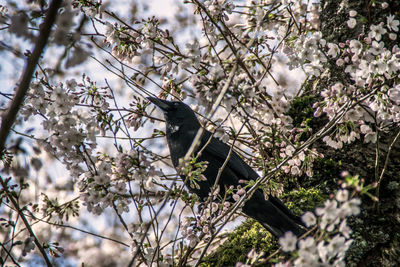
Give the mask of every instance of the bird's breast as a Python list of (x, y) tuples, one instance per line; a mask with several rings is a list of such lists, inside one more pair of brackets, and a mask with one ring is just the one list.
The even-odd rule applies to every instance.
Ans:
[(167, 134), (167, 139), (171, 157), (174, 167), (177, 167), (179, 164), (179, 159), (184, 157), (192, 144), (193, 141), (196, 134), (196, 132), (190, 131), (185, 131), (181, 128), (174, 132), (168, 131)]

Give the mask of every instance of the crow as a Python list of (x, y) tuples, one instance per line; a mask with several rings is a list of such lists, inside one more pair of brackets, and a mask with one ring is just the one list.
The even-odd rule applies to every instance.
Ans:
[[(193, 142), (198, 131), (202, 127), (193, 110), (187, 105), (182, 102), (176, 101), (168, 101), (153, 97), (146, 97), (150, 101), (163, 111), (166, 122), (166, 136), (173, 165), (178, 170), (180, 163), (180, 159), (185, 157)], [(244, 204), (242, 211), (250, 217), (256, 220), (277, 238), (281, 237), (285, 232), (290, 231), (294, 233), (298, 237), (305, 233), (304, 226), (300, 218), (293, 213), (277, 198), (271, 195), (266, 199), (262, 191), (259, 188)], [(197, 157), (197, 162), (204, 161), (208, 163), (206, 168), (202, 173), (206, 179), (197, 182), (198, 187), (190, 187), (187, 180), (186, 185), (191, 193), (195, 193), (203, 201), (208, 198), (210, 192), (218, 176), (218, 173), (230, 153), (231, 147), (213, 136), (211, 132), (204, 129), (198, 145), (193, 154)], [(243, 186), (242, 181), (256, 180), (259, 176), (242, 158), (232, 151), (230, 157), (219, 178), (219, 196), (223, 198), (227, 188), (234, 186), (235, 188), (239, 185)], [(185, 181), (186, 177), (181, 174), (181, 178)], [(232, 202), (232, 198), (227, 199)], [(197, 153), (201, 150), (200, 154)]]

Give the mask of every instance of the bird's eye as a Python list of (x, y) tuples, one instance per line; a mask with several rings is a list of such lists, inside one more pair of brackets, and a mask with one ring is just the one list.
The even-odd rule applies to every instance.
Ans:
[(176, 102), (174, 104), (175, 107), (179, 106), (179, 104), (180, 103)]

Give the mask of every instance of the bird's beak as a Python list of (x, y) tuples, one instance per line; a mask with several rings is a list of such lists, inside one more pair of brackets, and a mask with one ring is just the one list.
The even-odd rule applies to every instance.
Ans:
[(148, 97), (146, 98), (158, 107), (165, 112), (171, 110), (172, 106), (170, 101), (164, 100), (158, 98), (152, 97)]

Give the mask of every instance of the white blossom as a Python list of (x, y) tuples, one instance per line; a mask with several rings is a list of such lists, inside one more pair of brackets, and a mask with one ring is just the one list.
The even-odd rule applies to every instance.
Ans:
[(363, 46), (358, 40), (354, 40), (354, 39), (350, 41), (350, 45), (349, 45), (351, 52), (356, 54), (358, 55), (362, 52)]
[(356, 15), (358, 14), (356, 10), (350, 10), (349, 12), (349, 16), (352, 17), (358, 16)]
[(304, 222), (307, 227), (309, 227), (315, 225), (317, 221), (316, 217), (315, 217), (314, 213), (313, 213), (309, 211), (307, 211), (301, 218), (303, 222)]
[(369, 38), (373, 39), (373, 38), (378, 41), (380, 41), (383, 35), (387, 32), (385, 28), (384, 28), (382, 24), (378, 24), (380, 25), (372, 25), (370, 26), (370, 30), (371, 30), (368, 35), (369, 37)]
[(278, 242), (281, 246), (283, 251), (288, 252), (293, 251), (296, 247), (297, 237), (291, 232), (286, 232), (283, 237), (280, 237)]
[(340, 202), (344, 202), (348, 200), (348, 196), (349, 196), (348, 190), (344, 189), (341, 189), (337, 191), (336, 195), (336, 199)]
[(328, 43), (327, 45), (329, 49), (327, 55), (333, 57), (333, 58), (337, 57), (337, 56), (340, 51), (340, 50), (337, 44), (332, 43)]
[(395, 20), (395, 16), (393, 15), (389, 15), (387, 18), (387, 26), (389, 30), (397, 32), (399, 30), (398, 27), (400, 22), (398, 21), (400, 20)]
[(356, 26), (357, 22), (355, 18), (350, 18), (347, 22), (347, 26), (351, 29), (352, 29)]

